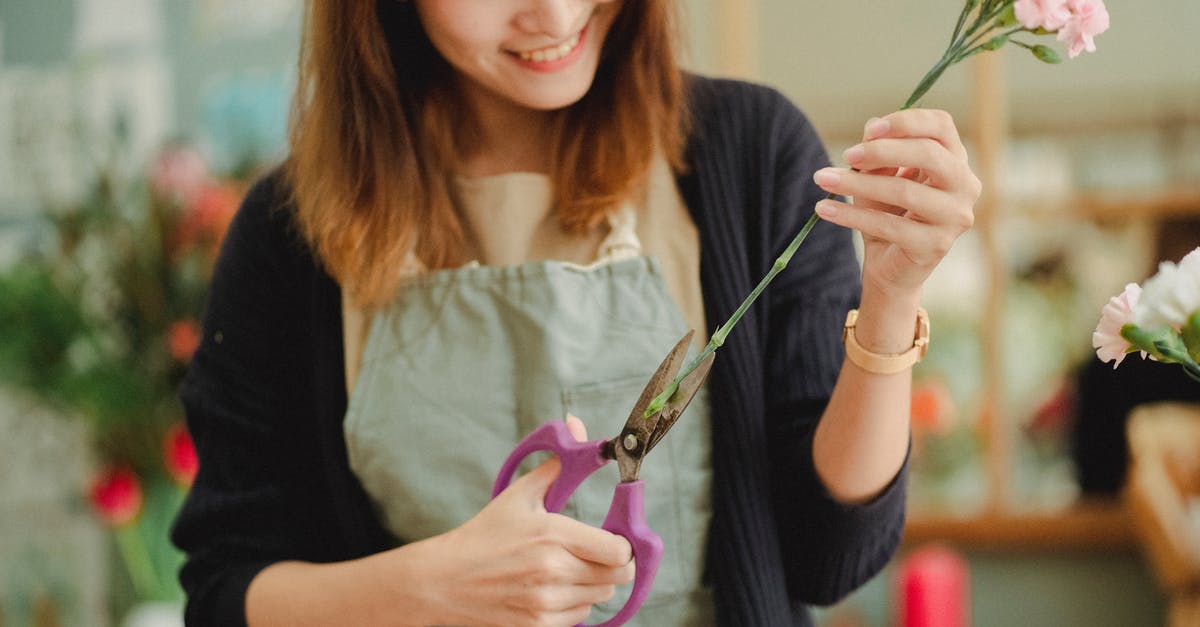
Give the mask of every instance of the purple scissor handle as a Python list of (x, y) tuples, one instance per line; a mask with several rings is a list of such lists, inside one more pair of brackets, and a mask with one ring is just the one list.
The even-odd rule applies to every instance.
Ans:
[(642, 459), (658, 443), (680, 416), (703, 383), (711, 367), (714, 354), (707, 355), (694, 370), (681, 380), (677, 389), (660, 411), (645, 417), (646, 408), (673, 379), (680, 369), (693, 333), (689, 331), (672, 349), (651, 378), (618, 436), (610, 440), (576, 441), (564, 421), (553, 421), (540, 426), (521, 441), (503, 464), (493, 488), (492, 497), (499, 495), (511, 482), (521, 462), (535, 451), (551, 451), (560, 458), (561, 471), (546, 493), (544, 504), (548, 512), (560, 512), (570, 497), (586, 478), (612, 460), (617, 460), (621, 481), (615, 487), (609, 510), (601, 528), (624, 537), (629, 541), (637, 565), (630, 598), (613, 618), (595, 627), (614, 627), (624, 624), (638, 611), (650, 591), (660, 563), (663, 547), (662, 539), (646, 524), (644, 513), (645, 484), (638, 477)]
[[(503, 465), (493, 489), (493, 499), (509, 485), (521, 461), (531, 453), (542, 450), (552, 451), (559, 457), (561, 464), (560, 474), (548, 490), (544, 501), (547, 512), (560, 512), (571, 495), (586, 478), (611, 460), (605, 457), (603, 451), (609, 440), (579, 442), (574, 438), (563, 421), (554, 421), (542, 425), (521, 442)], [(610, 507), (601, 528), (626, 538), (630, 543), (636, 567), (633, 589), (628, 601), (612, 619), (600, 624), (604, 627), (614, 627), (625, 623), (635, 614), (645, 600), (657, 573), (663, 549), (662, 539), (646, 524), (644, 517), (644, 482), (638, 480), (616, 484)]]

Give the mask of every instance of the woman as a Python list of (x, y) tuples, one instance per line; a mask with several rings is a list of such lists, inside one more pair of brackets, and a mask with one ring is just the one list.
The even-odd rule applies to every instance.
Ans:
[[(727, 318), (814, 209), (825, 219), (726, 341), (703, 393), (646, 463), (648, 520), (666, 541), (665, 561), (637, 624), (801, 625), (810, 622), (804, 605), (833, 603), (878, 572), (894, 552), (903, 525), (908, 396), (922, 283), (971, 221), (979, 188), (952, 120), (941, 112), (908, 110), (868, 122), (863, 142), (843, 155), (853, 169), (831, 168), (813, 128), (789, 102), (765, 87), (684, 75), (676, 63), (671, 1), (661, 0), (425, 0), (340, 3), (310, 2), (288, 161), (251, 191), (226, 240), (212, 289), (203, 340), (182, 393), (202, 464), (173, 536), (189, 557), (182, 573), (191, 624), (569, 625), (615, 612), (614, 586), (630, 581), (635, 569), (625, 540), (595, 527), (613, 482), (582, 488), (566, 516), (545, 513), (540, 502), (558, 467), (548, 460), (489, 502), (493, 474), (516, 442), (543, 421), (567, 417), (575, 435), (615, 433), (651, 370), (688, 327), (704, 336)], [(849, 229), (862, 231), (866, 247), (860, 271)], [(850, 360), (839, 342), (850, 309), (859, 312), (847, 335)], [(822, 199), (827, 192), (856, 198), (854, 204)]]

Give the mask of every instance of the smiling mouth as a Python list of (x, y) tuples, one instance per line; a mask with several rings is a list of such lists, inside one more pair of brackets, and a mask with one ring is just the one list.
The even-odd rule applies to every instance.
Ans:
[(587, 29), (586, 25), (584, 28), (568, 39), (560, 44), (540, 49), (529, 51), (521, 51), (512, 53), (523, 61), (537, 63), (545, 63), (557, 61), (567, 56), (578, 47), (583, 36)]

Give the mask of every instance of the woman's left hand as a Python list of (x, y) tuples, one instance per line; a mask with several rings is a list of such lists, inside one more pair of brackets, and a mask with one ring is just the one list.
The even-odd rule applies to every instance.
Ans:
[(926, 279), (951, 248), (957, 238), (974, 223), (973, 207), (981, 192), (981, 183), (968, 166), (968, 156), (951, 115), (939, 110), (908, 109), (868, 122), (863, 142), (845, 151), (844, 160), (855, 169), (826, 167), (814, 175), (815, 182), (826, 191), (853, 198), (853, 204), (826, 199), (817, 204), (817, 213), (828, 221), (861, 231), (864, 242), (863, 288), (874, 288), (886, 294), (918, 292)]

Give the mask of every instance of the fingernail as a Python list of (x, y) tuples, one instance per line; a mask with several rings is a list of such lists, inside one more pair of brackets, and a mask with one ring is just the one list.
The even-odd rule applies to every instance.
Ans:
[(823, 187), (835, 187), (840, 183), (841, 177), (837, 172), (829, 168), (825, 168), (817, 171), (814, 175), (814, 181), (819, 185)]
[(846, 162), (852, 165), (856, 164), (862, 161), (865, 156), (865, 148), (860, 144), (847, 149), (843, 152), (843, 157)]
[(885, 135), (891, 128), (890, 122), (884, 119), (878, 118), (873, 118), (867, 122), (865, 129), (865, 139), (871, 139)]
[(819, 201), (815, 207), (815, 212), (822, 217), (829, 218), (837, 215), (838, 211), (831, 201)]

